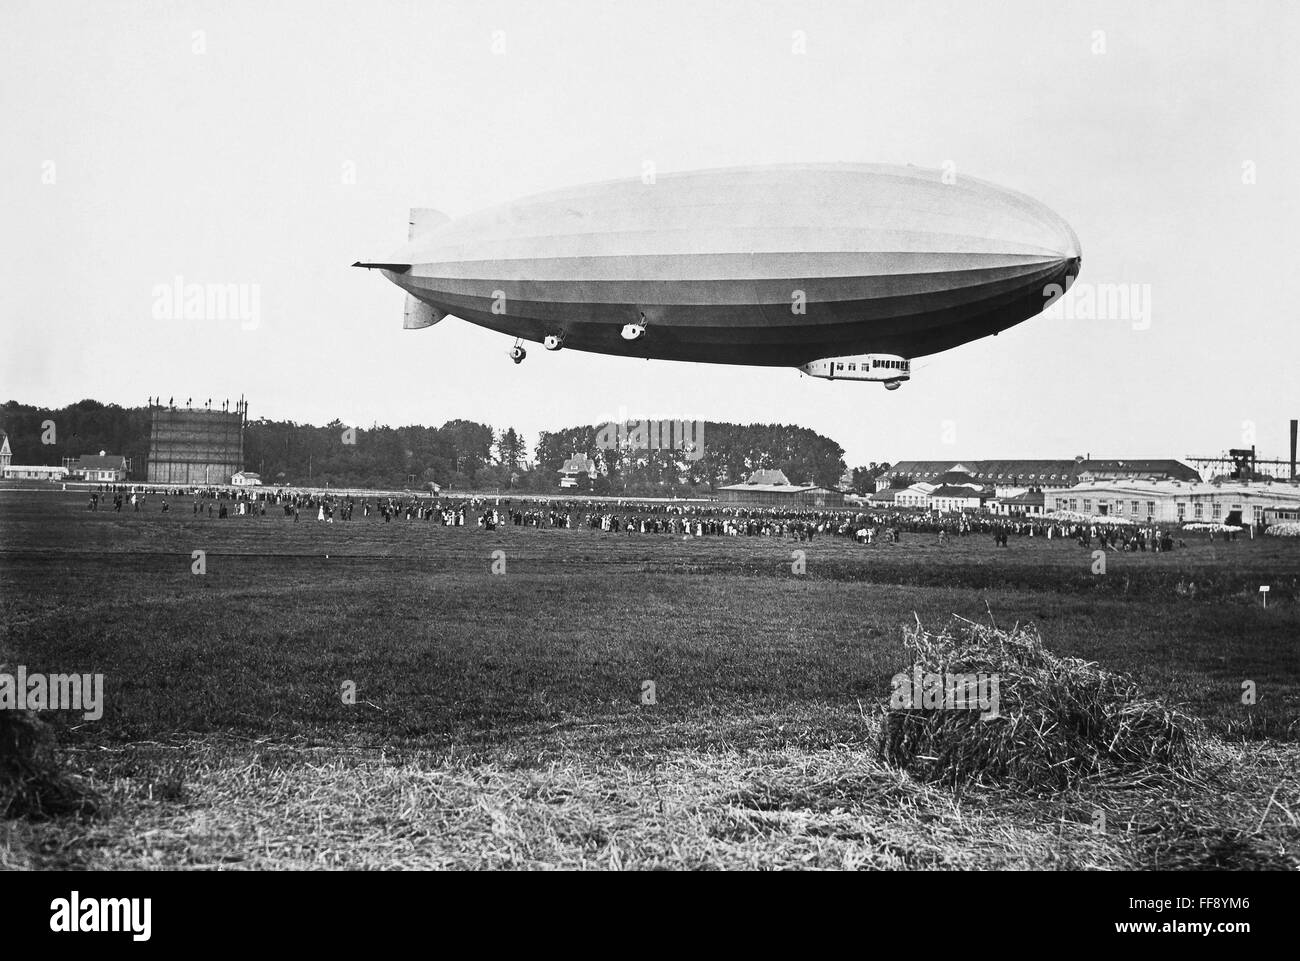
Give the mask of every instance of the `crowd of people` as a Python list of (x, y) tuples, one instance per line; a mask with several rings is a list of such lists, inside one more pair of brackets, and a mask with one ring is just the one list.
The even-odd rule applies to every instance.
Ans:
[(1187, 545), (1171, 530), (1156, 524), (1141, 525), (974, 513), (938, 514), (921, 510), (725, 506), (711, 502), (644, 502), (629, 500), (554, 499), (502, 496), (375, 495), (284, 488), (172, 487), (103, 485), (91, 492), (87, 510), (99, 510), (102, 499), (116, 512), (146, 510), (146, 503), (160, 502), (160, 511), (170, 512), (173, 502), (188, 504), (194, 516), (225, 518), (232, 516), (265, 516), (270, 508), (297, 522), (304, 515), (323, 523), (351, 522), (358, 511), (362, 520), (417, 522), (491, 530), (509, 526), (554, 529), (579, 529), (626, 535), (663, 534), (687, 537), (774, 537), (806, 542), (819, 537), (846, 537), (864, 545), (900, 542), (904, 536), (933, 536), (941, 546), (954, 538), (991, 537), (997, 547), (1009, 547), (1013, 538), (1067, 539), (1087, 548), (1097, 547), (1116, 551), (1167, 552)]

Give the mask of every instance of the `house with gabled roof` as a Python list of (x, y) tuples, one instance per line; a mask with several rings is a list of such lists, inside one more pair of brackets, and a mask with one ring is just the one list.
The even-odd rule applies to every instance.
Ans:
[(578, 477), (585, 474), (589, 479), (594, 481), (597, 475), (596, 462), (588, 455), (575, 453), (565, 461), (558, 472), (561, 476), (559, 487), (564, 488), (575, 488), (578, 484)]
[(71, 477), (90, 482), (107, 483), (116, 483), (126, 480), (129, 470), (129, 461), (123, 455), (110, 455), (101, 450), (98, 455), (85, 455), (69, 460), (67, 464)]

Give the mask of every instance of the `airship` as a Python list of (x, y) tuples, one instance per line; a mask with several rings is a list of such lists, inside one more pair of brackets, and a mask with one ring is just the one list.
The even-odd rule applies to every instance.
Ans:
[(544, 193), (453, 219), (428, 208), (411, 210), (407, 245), (389, 256), (353, 264), (381, 272), (407, 294), (404, 327), (422, 330), (453, 316), (515, 338), (509, 357), (517, 364), (526, 358), (525, 343), (632, 358), (793, 368), (827, 380), (876, 381), (893, 390), (910, 379), (912, 361), (1000, 332), (1040, 313), (1078, 274), (1082, 258), (1078, 238), (1068, 224), (1045, 205), (1023, 194), (947, 170), (880, 164), (801, 164), (696, 171), (597, 183)]

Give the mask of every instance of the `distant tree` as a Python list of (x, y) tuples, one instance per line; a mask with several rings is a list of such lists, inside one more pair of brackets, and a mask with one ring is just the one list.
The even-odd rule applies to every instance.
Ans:
[(498, 437), (496, 444), (497, 460), (503, 487), (509, 488), (517, 482), (515, 475), (519, 474), (520, 466), (525, 458), (526, 450), (522, 439), (512, 426), (501, 432)]
[(871, 462), (868, 466), (853, 468), (850, 487), (853, 492), (862, 495), (873, 493), (875, 489), (875, 483), (878, 477), (889, 469), (890, 464)]

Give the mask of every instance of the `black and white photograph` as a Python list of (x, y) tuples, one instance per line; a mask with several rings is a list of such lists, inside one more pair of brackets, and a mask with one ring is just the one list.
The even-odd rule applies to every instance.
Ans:
[[(551, 1), (9, 0), (0, 9), (0, 210), (0, 865), (16, 889), (62, 878), (22, 927), (131, 944), (180, 919), (157, 899), (188, 877), (294, 872), (361, 889), (351, 872), (892, 872), (919, 893), (955, 872), (1107, 876), (1110, 895), (1083, 913), (1097, 937), (1204, 936), (1226, 951), (1252, 933), (1251, 904), (1232, 877), (1300, 869), (1300, 272), (1296, 268), (1300, 8), (1286, 0)], [(1220, 872), (1222, 884), (1172, 882), (1169, 873)], [(125, 898), (115, 876), (158, 895)]]

